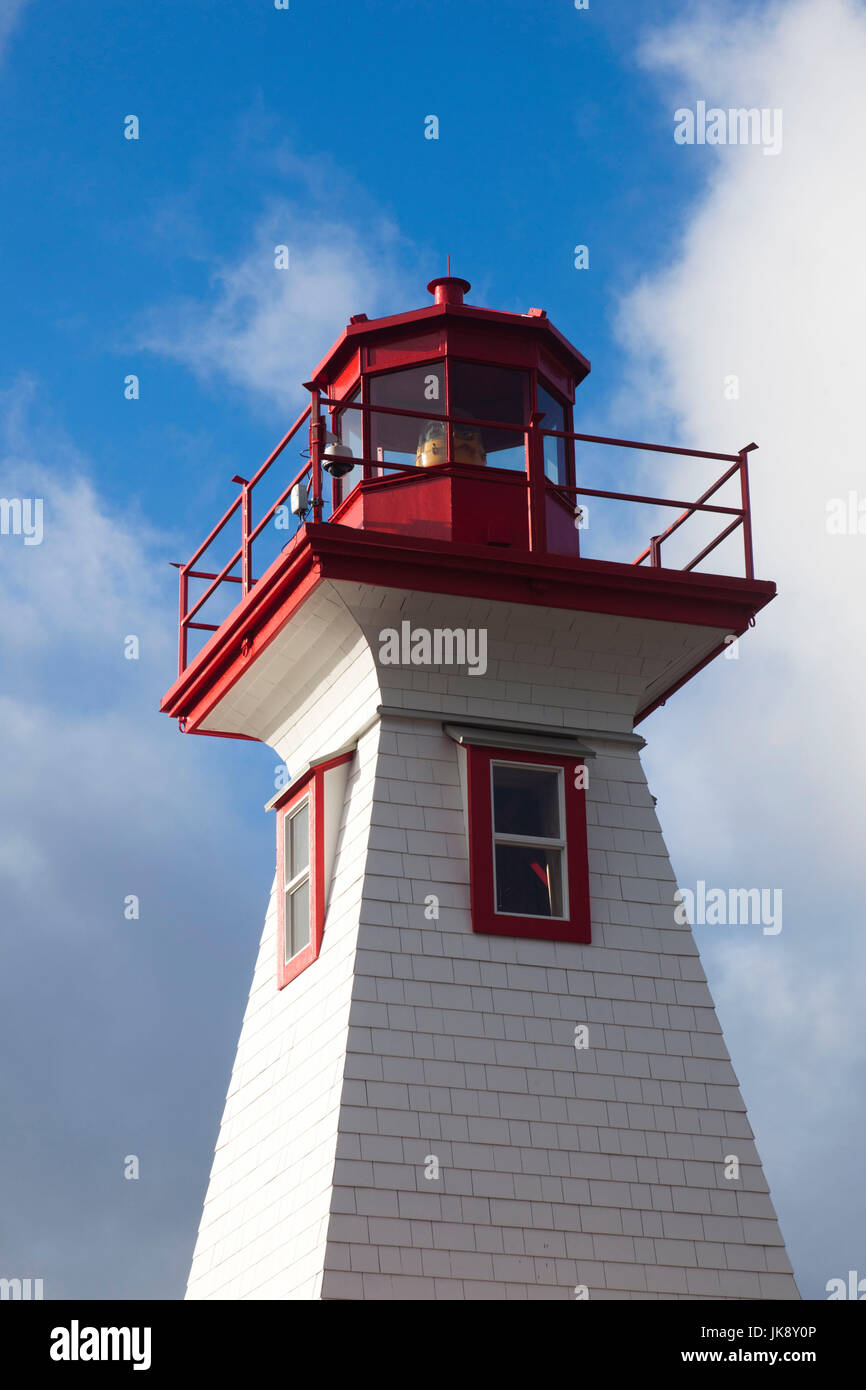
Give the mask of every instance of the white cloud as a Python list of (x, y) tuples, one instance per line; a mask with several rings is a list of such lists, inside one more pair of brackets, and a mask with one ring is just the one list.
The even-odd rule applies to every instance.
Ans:
[[(403, 308), (406, 300), (393, 264), (394, 229), (387, 222), (365, 219), (364, 237), (354, 228), (284, 202), (272, 204), (252, 231), (249, 247), (239, 259), (212, 268), (214, 292), (205, 304), (188, 299), (154, 309), (139, 334), (139, 346), (184, 364), (203, 382), (228, 382), (261, 401), (281, 407), (307, 399), (301, 385), (345, 326), (349, 314), (363, 312), (373, 317), (388, 307)], [(275, 247), (288, 246), (290, 261), (288, 270), (275, 268)]]
[[(737, 105), (759, 97), (784, 108), (786, 136), (781, 156), (765, 160), (758, 150), (725, 147), (700, 152), (713, 172), (707, 193), (688, 224), (680, 254), (668, 272), (641, 285), (622, 308), (622, 334), (640, 368), (637, 408), (650, 415), (662, 401), (677, 415), (681, 440), (731, 450), (756, 438), (762, 447), (751, 459), (757, 571), (778, 582), (779, 596), (740, 645), (740, 661), (719, 662), (703, 680), (700, 719), (733, 703), (740, 721), (738, 745), (712, 779), (713, 796), (749, 771), (752, 740), (760, 738), (771, 757), (784, 756), (789, 799), (781, 809), (786, 834), (800, 837), (808, 820), (811, 850), (854, 868), (860, 849), (859, 789), (866, 772), (859, 694), (866, 672), (860, 597), (866, 577), (866, 536), (827, 535), (826, 503), (856, 487), (866, 499), (861, 433), (863, 353), (860, 340), (866, 309), (861, 230), (866, 220), (866, 191), (858, 176), (861, 75), (866, 65), (866, 13), (839, 0), (819, 7), (804, 2), (775, 11), (775, 21), (715, 27), (707, 20), (646, 45), (645, 55), (656, 66), (682, 61), (691, 95)], [(777, 802), (777, 781), (755, 789), (755, 812)], [(689, 465), (670, 469), (670, 490), (694, 488)], [(729, 373), (740, 380), (740, 400), (726, 400), (722, 384)], [(704, 748), (705, 768), (715, 763), (716, 748)]]
[[(866, 577), (866, 535), (830, 536), (825, 527), (826, 503), (854, 488), (866, 499), (861, 417), (866, 280), (863, 273), (862, 75), (866, 68), (866, 11), (844, 0), (800, 1), (736, 20), (714, 8), (653, 34), (642, 49), (643, 62), (658, 75), (665, 112), (693, 104), (782, 107), (785, 144), (775, 159), (749, 147), (678, 147), (676, 156), (705, 171), (705, 182), (668, 271), (645, 279), (621, 306), (620, 332), (631, 357), (629, 409), (648, 437), (666, 437), (672, 416), (680, 443), (732, 452), (756, 438), (762, 448), (751, 458), (757, 575), (777, 580), (780, 593), (741, 642), (739, 661), (720, 660), (641, 729), (649, 739), (648, 764), (677, 868), (712, 882), (784, 887), (784, 933), (739, 950), (700, 936), (725, 1022), (736, 1010), (736, 1034), (757, 1042), (772, 1077), (749, 1080), (767, 1108), (783, 1093), (786, 1153), (794, 1146), (806, 1103), (811, 1123), (821, 1113), (831, 1135), (845, 1134), (865, 1044), (859, 1021), (866, 946), (862, 930), (865, 744), (862, 709), (866, 662), (862, 608)], [(694, 466), (672, 464), (665, 478), (671, 496), (696, 496)], [(739, 377), (740, 400), (725, 399), (724, 380)], [(763, 1137), (757, 1120), (759, 1148), (775, 1145), (778, 1136)]]
[[(249, 744), (213, 748), (206, 739), (183, 739), (158, 709), (160, 695), (173, 676), (177, 584), (166, 562), (165, 543), (142, 524), (141, 516), (111, 507), (90, 480), (87, 461), (62, 432), (46, 424), (45, 394), (23, 381), (0, 396), (0, 491), (4, 497), (44, 497), (43, 544), (26, 548), (20, 535), (0, 535), (0, 1012), (5, 1066), (0, 1077), (0, 1104), (14, 1136), (3, 1156), (3, 1182), (18, 1195), (6, 1221), (4, 1258), (12, 1269), (37, 1269), (50, 1297), (181, 1297), (200, 1204), (201, 1171), (206, 1171), (232, 1040), (265, 905), (272, 853), (267, 824), (243, 814), (261, 805), (261, 758)], [(131, 1147), (148, 1166), (151, 1198), (131, 1211), (121, 1164)], [(140, 661), (125, 661), (122, 640), (131, 631), (140, 637)], [(122, 908), (128, 894), (140, 896), (140, 918), (126, 921)], [(119, 1228), (128, 1230), (136, 1258), (116, 1239)]]
[[(751, 459), (757, 573), (778, 580), (779, 596), (740, 645), (740, 661), (718, 663), (703, 680), (700, 719), (734, 701), (742, 722), (740, 747), (730, 750), (733, 766), (716, 770), (712, 791), (738, 777), (750, 758), (749, 733), (788, 754), (791, 800), (784, 813), (791, 831), (805, 806), (821, 806), (821, 823), (811, 828), (819, 843), (853, 865), (859, 843), (854, 786), (866, 772), (859, 693), (866, 670), (859, 597), (866, 575), (866, 536), (828, 536), (825, 525), (827, 501), (857, 487), (866, 499), (861, 437), (862, 357), (859, 328), (866, 317), (866, 279), (862, 271), (862, 227), (866, 218), (866, 189), (853, 172), (858, 166), (861, 75), (866, 63), (866, 14), (858, 7), (832, 0), (819, 8), (804, 2), (773, 11), (774, 20), (731, 23), (706, 18), (656, 37), (643, 48), (646, 63), (673, 69), (671, 106), (685, 94), (729, 105), (765, 100), (785, 109), (785, 147), (775, 160), (749, 148), (684, 149), (681, 157), (703, 158), (710, 172), (708, 189), (688, 223), (679, 253), (668, 271), (641, 284), (622, 306), (621, 333), (633, 359), (631, 409), (644, 419), (672, 411), (681, 441), (730, 451), (756, 437), (762, 448)], [(668, 468), (670, 490), (695, 491), (691, 464)], [(729, 373), (740, 378), (740, 400), (726, 400), (722, 384)], [(664, 715), (656, 721), (654, 737), (663, 735)], [(716, 748), (706, 748), (703, 757), (715, 763)], [(772, 782), (758, 797), (775, 795)]]
[[(137, 515), (109, 515), (88, 477), (88, 463), (68, 438), (42, 421), (35, 437), (32, 418), (38, 392), (35, 382), (20, 379), (13, 388), (0, 394), (3, 494), (7, 497), (43, 499), (43, 543), (26, 547), (21, 538), (4, 536), (2, 577), (4, 648), (23, 662), (28, 655), (53, 660), (60, 642), (70, 647), (83, 641), (92, 643), (97, 632), (118, 631), (142, 616), (149, 626), (147, 641), (165, 651), (169, 635), (156, 626), (154, 608), (166, 586), (156, 580), (156, 566), (165, 560), (165, 542)], [(25, 675), (19, 663), (17, 676)]]
[[(87, 475), (87, 463), (63, 433), (32, 421), (35, 385), (24, 380), (0, 395), (0, 473), (5, 497), (41, 497), (44, 503), (43, 543), (27, 547), (19, 535), (0, 536), (0, 604), (3, 666), (0, 723), (3, 733), (3, 794), (0, 804), (3, 849), (0, 866), (19, 885), (21, 910), (46, 924), (52, 919), (40, 910), (47, 899), (66, 899), (66, 925), (91, 921), (90, 906), (65, 890), (64, 882), (83, 859), (101, 872), (130, 852), (133, 827), (153, 845), (159, 842), (168, 806), (181, 788), (196, 796), (191, 764), (171, 768), (171, 725), (157, 714), (161, 683), (171, 681), (174, 643), (173, 587), (164, 544), (135, 514), (123, 514), (106, 506)], [(139, 638), (140, 660), (124, 659), (124, 638), (131, 633)], [(135, 785), (135, 813), (130, 815), (130, 785)]]

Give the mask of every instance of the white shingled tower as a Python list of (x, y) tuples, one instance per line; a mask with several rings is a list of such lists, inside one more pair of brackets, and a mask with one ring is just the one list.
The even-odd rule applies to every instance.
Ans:
[[(675, 917), (675, 880), (642, 768), (635, 724), (744, 630), (775, 589), (752, 575), (746, 450), (721, 458), (738, 497), (720, 520), (744, 538), (745, 576), (711, 572), (718, 551), (704, 546), (701, 570), (666, 567), (660, 550), (679, 528), (719, 519), (724, 484), (675, 518), (635, 562), (611, 558), (617, 527), (592, 532), (602, 506), (622, 508), (628, 444), (574, 434), (573, 395), (590, 366), (539, 310), (513, 315), (465, 304), (466, 282), (450, 277), (431, 283), (432, 305), (381, 320), (356, 315), (308, 384), (312, 403), (217, 527), (241, 520), (241, 546), (221, 572), (206, 558), (215, 533), (181, 570), (181, 673), (162, 705), (186, 730), (264, 740), (289, 770), (270, 805), (277, 823), (276, 874), (214, 1158), (186, 1296), (193, 1299), (797, 1299), (799, 1295), (691, 930)], [(242, 586), (229, 615), (204, 622), (209, 605), (233, 580)], [(187, 635), (202, 626), (213, 635), (189, 661)], [(270, 543), (274, 556), (255, 578), (256, 547)], [(309, 438), (310, 460), (286, 461)]]

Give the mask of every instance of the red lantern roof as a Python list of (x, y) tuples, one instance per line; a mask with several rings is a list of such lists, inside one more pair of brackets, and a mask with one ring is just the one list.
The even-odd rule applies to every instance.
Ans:
[(324, 390), (345, 379), (347, 363), (358, 362), (362, 350), (369, 364), (400, 366), (434, 355), (451, 355), (544, 369), (546, 365), (555, 383), (573, 399), (574, 389), (590, 373), (590, 362), (552, 324), (543, 309), (532, 308), (524, 314), (489, 309), (463, 302), (472, 285), (465, 279), (449, 276), (432, 280), (427, 287), (435, 301), (418, 309), (373, 320), (362, 314), (355, 315), (313, 373), (310, 384)]

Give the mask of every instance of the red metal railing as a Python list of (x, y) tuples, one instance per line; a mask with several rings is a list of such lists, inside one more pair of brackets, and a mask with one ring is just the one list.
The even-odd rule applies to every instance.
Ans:
[[(453, 425), (512, 431), (524, 441), (528, 498), (530, 551), (546, 551), (545, 513), (546, 495), (554, 491), (577, 512), (581, 496), (680, 509), (680, 513), (666, 530), (651, 537), (649, 544), (632, 563), (660, 566), (662, 545), (697, 512), (729, 516), (733, 519), (682, 568), (690, 572), (739, 527), (743, 529), (745, 578), (754, 579), (747, 454), (758, 446), (750, 444), (733, 455), (541, 428), (542, 414), (533, 415), (528, 425), (511, 425), (501, 421), (474, 420), (445, 413), (434, 416), (447, 426), (449, 458), (453, 456)], [(286, 503), (297, 483), (308, 485), (307, 505), (297, 523), (299, 530), (308, 515), (315, 523), (324, 520), (322, 457), (325, 452), (323, 407), (362, 411), (362, 419), (375, 415), (392, 415), (428, 422), (432, 413), (325, 399), (314, 389), (311, 402), (250, 480), (237, 476), (233, 480), (241, 485), (241, 492), (187, 563), (179, 566), (179, 674), (187, 667), (190, 631), (217, 632), (221, 623), (203, 622), (198, 617), (223, 584), (241, 585), (241, 596), (248, 594), (257, 581), (253, 571), (253, 546)], [(580, 443), (662, 453), (729, 463), (727, 470), (693, 502), (554, 482), (545, 476), (543, 451), (545, 438), (563, 439), (570, 468), (573, 464), (574, 446)], [(253, 524), (252, 492), (309, 420), (309, 458), (285, 486), (257, 522)], [(219, 570), (196, 567), (238, 513), (241, 543)], [(419, 465), (354, 455), (353, 464), (361, 466), (361, 482), (384, 474), (430, 473)], [(740, 485), (740, 507), (725, 506), (708, 500), (738, 474)], [(331, 509), (338, 507), (342, 497), (341, 480), (331, 478)], [(206, 581), (208, 586), (190, 606), (190, 581)], [(231, 573), (240, 564), (240, 574)]]
[[(179, 674), (187, 665), (188, 634), (191, 630), (218, 631), (219, 624), (192, 621), (223, 583), (241, 584), (241, 595), (246, 595), (255, 583), (252, 568), (252, 551), (253, 543), (289, 497), (294, 487), (309, 475), (312, 479), (313, 514), (316, 520), (321, 519), (321, 460), (319, 446), (321, 425), (317, 398), (298, 417), (287, 433), (250, 480), (237, 477), (232, 480), (241, 484), (241, 492), (188, 562), (179, 566)], [(310, 459), (291, 480), (256, 525), (252, 525), (252, 490), (272, 466), (308, 419), (311, 419), (310, 440)], [(196, 564), (222, 533), (239, 508), (241, 515), (241, 544), (217, 573), (195, 569)], [(189, 580), (210, 580), (209, 587), (189, 607)], [(230, 573), (239, 562), (241, 567), (241, 576)]]
[[(609, 499), (684, 509), (679, 517), (662, 533), (651, 537), (650, 544), (632, 563), (639, 565), (649, 556), (651, 566), (661, 566), (661, 545), (695, 514), (701, 512), (731, 515), (735, 519), (682, 568), (686, 571), (692, 570), (741, 525), (743, 530), (745, 578), (754, 579), (754, 574), (748, 472), (748, 454), (759, 447), (753, 443), (740, 450), (737, 454), (724, 454), (603, 437), (542, 430), (544, 435), (554, 435), (565, 439), (696, 458), (729, 462), (731, 466), (693, 503), (668, 498), (558, 485), (559, 491), (577, 496), (595, 496)], [(741, 504), (740, 508), (710, 504), (707, 500), (737, 474), (740, 480)]]

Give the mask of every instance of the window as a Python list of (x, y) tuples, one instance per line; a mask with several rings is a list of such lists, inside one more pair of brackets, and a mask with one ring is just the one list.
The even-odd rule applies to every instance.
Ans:
[(284, 960), (286, 964), (310, 943), (310, 799), (308, 795), (283, 819), (284, 837), (283, 855), (284, 877)]
[(281, 988), (317, 958), (321, 940), (317, 927), (321, 889), (316, 861), (316, 839), (319, 815), (315, 777), (311, 777), (278, 811), (277, 872), (278, 914), (278, 979)]
[(451, 360), (448, 365), (451, 411), (458, 418), (491, 421), (481, 429), (481, 444), (488, 466), (510, 469), (523, 472), (526, 468), (525, 440), (521, 429), (496, 428), (496, 424), (527, 426), (530, 413), (530, 375), (526, 372), (510, 368)]
[(466, 747), (467, 767), (472, 925), (475, 932), (559, 940), (590, 941), (590, 933), (585, 796), (585, 766), (580, 758), (559, 754), (518, 752), (471, 745)]
[[(335, 427), (334, 431), (342, 443), (350, 449), (354, 458), (363, 458), (363, 412), (358, 409), (344, 409), (335, 414)], [(361, 391), (359, 387), (350, 398), (349, 405), (359, 405), (361, 401)]]
[(563, 769), (536, 767), (517, 763), (490, 761), (493, 816), (495, 911), (500, 913), (562, 919), (567, 915), (568, 903), (563, 871), (567, 864), (562, 805)]
[[(371, 458), (396, 467), (412, 464), (427, 467), (448, 461), (451, 452), (451, 462), (526, 471), (525, 430), (529, 423), (531, 410), (531, 375), (525, 370), (448, 359), (447, 363), (437, 362), (368, 376), (370, 406), (414, 412), (410, 415), (370, 412), (370, 440)], [(449, 412), (452, 416), (450, 452), (447, 423), (438, 418)], [(485, 421), (484, 426), (473, 425), (471, 421)], [(558, 427), (556, 420), (547, 427)]]
[[(565, 439), (544, 435), (543, 440), (544, 468), (546, 477), (554, 483), (562, 485), (567, 482), (566, 469)], [(537, 387), (538, 411), (543, 412), (542, 429), (565, 431), (566, 427), (564, 407), (545, 387), (539, 379)]]
[[(414, 415), (404, 416), (370, 412), (371, 457), (397, 466), (414, 465), (423, 451), (427, 421), (422, 416), (436, 416), (445, 413), (445, 391), (444, 368), (440, 362), (370, 377), (369, 388), (371, 405), (421, 413), (421, 419)], [(441, 457), (431, 461), (445, 461), (444, 450)], [(444, 425), (437, 431), (444, 437)]]
[(351, 754), (342, 754), (313, 766), (270, 803), (277, 812), (277, 967), (278, 987), (282, 988), (318, 959), (323, 941), (327, 893), (334, 861)]

